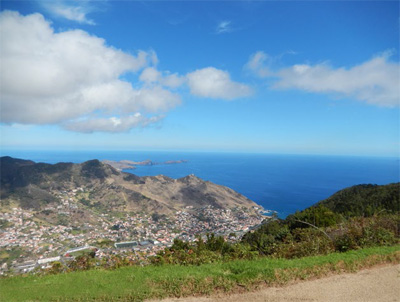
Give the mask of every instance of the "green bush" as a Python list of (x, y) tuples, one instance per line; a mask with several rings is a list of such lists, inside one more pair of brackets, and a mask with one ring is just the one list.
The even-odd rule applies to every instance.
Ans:
[(363, 234), (361, 238), (360, 239), (360, 246), (363, 247), (378, 246), (387, 245), (391, 245), (395, 244), (397, 240), (396, 239), (395, 234), (389, 230), (379, 226), (375, 227), (368, 227), (364, 229), (363, 230)]
[(280, 258), (286, 258), (290, 259), (316, 255), (327, 254), (335, 250), (332, 241), (322, 233), (318, 230), (309, 228), (310, 229), (294, 229), (292, 236), (288, 236), (284, 243), (275, 246), (275, 251), (272, 256)]
[(306, 209), (300, 212), (296, 212), (296, 213), (288, 216), (286, 220), (287, 224), (288, 224), (290, 229), (301, 228), (307, 228), (311, 224), (317, 227), (327, 227), (335, 225), (344, 220), (341, 214), (335, 213), (324, 205), (317, 205)]
[(398, 232), (396, 227), (398, 219), (397, 215), (386, 215), (382, 216), (374, 216), (366, 218), (362, 217), (356, 217), (350, 219), (345, 223), (334, 229), (329, 230), (333, 234), (335, 249), (342, 252), (348, 250), (374, 246), (391, 245), (395, 244), (399, 241)]

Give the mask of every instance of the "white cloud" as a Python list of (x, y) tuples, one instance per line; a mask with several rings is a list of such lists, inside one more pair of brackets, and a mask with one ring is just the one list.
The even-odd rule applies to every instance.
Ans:
[(333, 68), (327, 64), (309, 65), (295, 65), (289, 68), (280, 70), (277, 74), (280, 79), (275, 83), (273, 87), (282, 89), (286, 89), (290, 88), (303, 90), (311, 92), (333, 94), (346, 97), (353, 97), (361, 101), (376, 105), (389, 107), (398, 106), (400, 100), (399, 85), (400, 81), (399, 76), (400, 69), (398, 63), (388, 62), (388, 54), (383, 54), (361, 64), (348, 69), (343, 67), (341, 68)]
[(83, 24), (95, 25), (95, 22), (92, 20), (87, 18), (87, 14), (89, 14), (93, 9), (93, 7), (89, 5), (89, 1), (71, 1), (55, 0), (51, 1), (43, 0), (44, 1), (39, 1), (44, 8), (49, 12), (55, 16), (60, 17)]
[(266, 77), (272, 75), (272, 73), (269, 66), (270, 64), (271, 59), (268, 54), (262, 51), (258, 51), (250, 56), (249, 60), (244, 67), (244, 69), (260, 77)]
[(251, 56), (249, 61), (245, 66), (246, 69), (250, 70), (260, 77), (274, 77), (278, 79), (272, 86), (272, 88), (281, 89), (296, 89), (316, 93), (322, 93), (329, 94), (339, 97), (349, 97), (372, 104), (380, 106), (394, 107), (399, 105), (400, 99), (399, 82), (400, 66), (398, 62), (389, 62), (390, 52), (386, 52), (358, 65), (348, 68), (343, 67), (339, 68), (335, 68), (326, 63), (313, 65), (305, 64), (297, 64), (287, 68), (283, 68), (275, 71), (270, 70), (265, 63), (268, 57), (264, 52), (257, 52)]
[(154, 50), (150, 50), (148, 53), (150, 58), (151, 63), (155, 66), (159, 63), (159, 60), (157, 55), (155, 51)]
[(209, 67), (200, 69), (186, 75), (191, 94), (202, 97), (216, 98), (230, 100), (237, 98), (248, 96), (252, 94), (250, 87), (244, 84), (232, 81), (228, 72), (217, 69), (213, 67)]
[(162, 78), (161, 74), (158, 70), (153, 67), (149, 67), (145, 69), (144, 69), (141, 74), (139, 78), (142, 81), (148, 83), (152, 83), (160, 81), (161, 77)]
[(139, 113), (137, 113), (132, 115), (124, 117), (95, 118), (93, 119), (82, 119), (75, 121), (70, 121), (64, 125), (65, 129), (77, 132), (85, 133), (102, 132), (125, 132), (130, 130), (131, 128), (144, 127), (155, 124), (159, 122), (163, 119), (163, 116), (144, 117)]
[(161, 84), (167, 87), (176, 88), (184, 84), (186, 80), (185, 77), (181, 76), (180, 76), (176, 73), (172, 74), (168, 73), (162, 78)]
[[(175, 107), (181, 103), (181, 99), (179, 95), (171, 92), (158, 86), (148, 88), (143, 88), (138, 91), (135, 99), (140, 106), (139, 108), (143, 108), (147, 111), (151, 112), (166, 111)], [(135, 102), (134, 102), (127, 105), (129, 109), (131, 105), (133, 105), (132, 109), (137, 107)]]
[(227, 33), (232, 31), (231, 25), (231, 21), (228, 21), (227, 20), (219, 22), (216, 28), (216, 33), (218, 34)]
[[(169, 110), (180, 103), (180, 96), (157, 86), (134, 89), (131, 84), (120, 79), (121, 75), (128, 72), (136, 72), (157, 61), (155, 51), (145, 52), (140, 50), (136, 57), (106, 45), (104, 40), (80, 30), (74, 30), (55, 33), (48, 22), (39, 14), (23, 16), (16, 12), (5, 11), (0, 14), (0, 34), (2, 38), (0, 45), (0, 58), (2, 65), (0, 73), (1, 119), (2, 123), (41, 124), (67, 123), (85, 116), (91, 116), (94, 122), (85, 121), (87, 133), (90, 125), (111, 125), (106, 115), (131, 116), (133, 112), (141, 110), (154, 113)], [(143, 121), (138, 124), (125, 117), (122, 125), (110, 129), (123, 129), (128, 126), (147, 125)], [(104, 127), (95, 126), (105, 132)], [(77, 129), (71, 126), (67, 129)]]
[[(2, 11), (0, 15), (0, 34), (2, 38), (0, 45), (0, 59), (2, 66), (0, 73), (0, 99), (1, 105), (0, 118), (2, 123), (36, 125), (59, 124), (70, 130), (83, 132), (102, 131), (125, 131), (130, 127), (142, 127), (155, 122), (151, 115), (156, 118), (161, 114), (181, 104), (180, 94), (172, 92), (186, 83), (191, 92), (197, 96), (224, 99), (232, 99), (250, 95), (252, 90), (247, 86), (231, 80), (228, 72), (211, 67), (200, 69), (186, 75), (157, 70), (158, 57), (154, 51), (138, 51), (135, 56), (107, 45), (103, 39), (89, 34), (81, 30), (70, 30), (56, 33), (42, 15), (38, 13), (24, 16), (12, 11)], [(140, 72), (138, 83), (132, 83), (120, 79), (124, 74)], [(131, 117), (139, 111), (143, 114), (140, 119)]]
[(152, 67), (148, 67), (143, 70), (139, 78), (140, 81), (145, 82), (147, 85), (152, 84), (159, 84), (163, 86), (172, 88), (176, 88), (180, 86), (185, 83), (185, 78), (175, 73), (176, 74), (171, 74), (168, 72), (163, 72), (163, 73), (157, 70), (156, 68)]
[[(139, 76), (139, 80), (145, 83), (145, 88), (152, 88), (151, 95), (155, 94), (161, 97), (161, 94), (163, 94), (164, 103), (169, 103), (170, 99), (172, 104), (179, 104), (179, 102), (176, 98), (171, 96), (168, 90), (163, 89), (163, 93), (161, 93), (161, 87), (177, 88), (185, 84), (189, 86), (191, 94), (201, 97), (223, 99), (230, 100), (250, 95), (253, 91), (247, 85), (232, 81), (228, 72), (211, 67), (200, 69), (182, 76), (176, 73), (172, 74), (167, 71), (162, 72), (153, 67), (146, 67)], [(142, 94), (150, 97), (150, 93), (143, 88)], [(152, 101), (140, 102), (149, 104), (153, 103)]]

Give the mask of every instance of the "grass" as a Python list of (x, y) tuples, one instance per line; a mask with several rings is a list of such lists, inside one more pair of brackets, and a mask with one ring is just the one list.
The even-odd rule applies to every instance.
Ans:
[(240, 260), (223, 263), (208, 264), (197, 266), (180, 266), (176, 265), (133, 267), (125, 267), (113, 271), (101, 270), (94, 270), (55, 275), (41, 276), (19, 276), (0, 279), (0, 301), (136, 301), (152, 298), (161, 298), (171, 296), (203, 295), (217, 292), (227, 292), (249, 290), (261, 285), (280, 285), (288, 282), (313, 278), (339, 272), (352, 272), (367, 267), (384, 263), (400, 263), (400, 246), (398, 246), (369, 248), (345, 253), (335, 253), (327, 255), (288, 260), (280, 259), (261, 258), (256, 260)]

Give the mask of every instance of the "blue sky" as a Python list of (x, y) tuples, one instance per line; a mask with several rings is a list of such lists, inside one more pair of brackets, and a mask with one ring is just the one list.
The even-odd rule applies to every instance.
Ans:
[(218, 2), (198, 1), (2, 1), (0, 20), (1, 42), (1, 149), (41, 149), (170, 150), (252, 152), (309, 154), (399, 156), (399, 3), (395, 1), (376, 2), (372, 1), (305, 2), (251, 1)]

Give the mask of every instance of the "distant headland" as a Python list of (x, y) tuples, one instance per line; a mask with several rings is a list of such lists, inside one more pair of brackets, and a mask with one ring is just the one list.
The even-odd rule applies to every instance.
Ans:
[(136, 169), (136, 166), (144, 166), (163, 165), (178, 164), (182, 163), (186, 163), (189, 161), (185, 160), (170, 160), (163, 162), (156, 162), (149, 160), (139, 161), (137, 162), (129, 160), (111, 161), (113, 160), (102, 160), (103, 163), (107, 164), (120, 171), (128, 169)]

